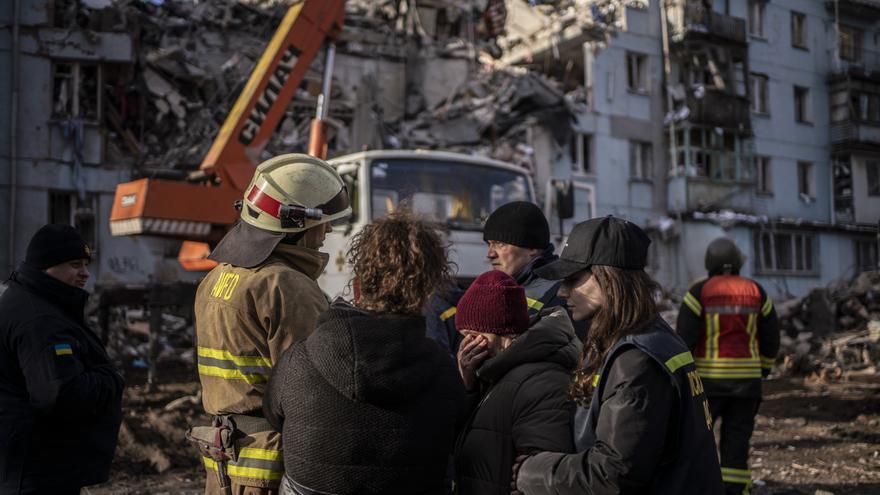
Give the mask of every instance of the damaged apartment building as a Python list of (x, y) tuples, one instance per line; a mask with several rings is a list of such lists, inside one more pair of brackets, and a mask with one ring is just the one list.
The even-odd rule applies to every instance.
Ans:
[[(1, 216), (0, 262), (8, 274), (23, 258), (28, 240), (46, 222), (73, 223), (93, 246), (92, 283), (108, 287), (195, 279), (201, 274), (182, 271), (177, 259), (180, 242), (145, 236), (112, 237), (108, 224), (116, 185), (142, 176), (182, 180), (197, 169), (260, 55), (293, 1), (231, 0), (204, 2), (178, 0), (13, 0), (0, 6), (0, 94), (0, 201), (8, 212)], [(424, 146), (422, 140), (451, 150), (478, 144), (485, 135), (499, 136), (516, 125), (519, 108), (534, 96), (527, 88), (540, 81), (500, 72), (476, 77), (479, 53), (497, 51), (495, 41), (505, 14), (503, 1), (346, 1), (345, 25), (339, 40), (327, 122), (330, 157), (365, 149)], [(304, 151), (321, 84), (323, 56), (317, 56), (261, 159), (276, 153)], [(460, 117), (476, 124), (476, 133), (464, 135), (449, 123)], [(435, 113), (444, 115), (446, 123), (434, 128)], [(496, 85), (507, 85), (505, 96), (496, 96)], [(507, 110), (495, 109), (492, 102), (507, 101)], [(469, 115), (482, 110), (482, 119), (472, 120)], [(541, 105), (560, 104), (560, 97)], [(504, 130), (493, 124), (504, 119)]]
[[(878, 83), (880, 2), (867, 0), (665, 0), (653, 1), (575, 1), (560, 5), (530, 7), (511, 1), (504, 62), (542, 72), (584, 97), (584, 108), (577, 115), (566, 147), (541, 138), (531, 142), (537, 163), (547, 163), (544, 174), (574, 181), (579, 210), (574, 221), (587, 216), (615, 214), (649, 227), (653, 240), (649, 267), (667, 289), (679, 292), (704, 273), (703, 252), (711, 240), (724, 234), (735, 239), (748, 258), (742, 272), (759, 280), (775, 298), (787, 298), (877, 267), (878, 223), (880, 217), (880, 133)], [(539, 23), (527, 8), (543, 9), (545, 16)]]
[[(877, 267), (877, 224), (880, 219), (880, 38), (880, 1), (868, 0), (349, 0), (337, 48), (327, 125), (329, 156), (379, 148), (427, 148), (479, 154), (528, 168), (558, 242), (574, 223), (593, 216), (614, 214), (647, 226), (653, 239), (649, 268), (669, 291), (680, 292), (703, 273), (703, 249), (717, 235), (736, 238), (748, 258), (743, 272), (758, 279), (776, 298), (804, 295), (809, 289)], [(0, 7), (0, 71), (13, 76), (0, 78), (0, 202), (11, 211), (0, 217), (0, 229), (10, 237), (0, 247), (0, 263), (9, 270), (22, 259), (28, 238), (46, 221), (76, 224), (97, 247), (93, 272), (101, 285), (194, 279), (176, 263), (178, 244), (150, 237), (111, 237), (108, 224), (115, 184), (139, 177), (184, 178), (199, 166), (247, 77), (292, 1), (262, 0), (13, 0)], [(305, 150), (321, 82), (324, 57), (318, 55), (263, 155)], [(575, 217), (558, 222), (555, 189), (572, 184)]]

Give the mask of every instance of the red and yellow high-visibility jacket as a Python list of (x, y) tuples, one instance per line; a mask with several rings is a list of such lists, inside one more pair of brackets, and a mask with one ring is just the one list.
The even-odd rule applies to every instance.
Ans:
[(709, 395), (726, 396), (761, 397), (760, 379), (772, 368), (779, 346), (779, 334), (775, 310), (771, 300), (757, 282), (737, 275), (717, 275), (695, 285), (685, 294), (678, 318), (677, 331), (692, 351), (697, 369)]

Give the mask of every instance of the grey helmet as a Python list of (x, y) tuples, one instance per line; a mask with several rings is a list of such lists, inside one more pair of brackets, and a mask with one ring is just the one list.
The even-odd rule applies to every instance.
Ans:
[(710, 276), (725, 274), (738, 274), (744, 262), (744, 256), (732, 239), (725, 237), (721, 237), (712, 241), (706, 249), (705, 260), (705, 266)]

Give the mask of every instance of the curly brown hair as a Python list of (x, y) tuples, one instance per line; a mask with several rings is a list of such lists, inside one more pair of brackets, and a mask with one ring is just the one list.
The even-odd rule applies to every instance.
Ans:
[(452, 280), (450, 264), (448, 260), (448, 247), (435, 225), (418, 219), (408, 211), (400, 211), (368, 225), (353, 237), (347, 259), (353, 268), (354, 280), (359, 290), (358, 306), (368, 310), (383, 313), (420, 314), (423, 306), (434, 291), (447, 286)]

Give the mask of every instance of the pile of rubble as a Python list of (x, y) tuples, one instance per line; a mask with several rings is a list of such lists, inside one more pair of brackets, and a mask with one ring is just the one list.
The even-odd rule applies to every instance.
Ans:
[[(131, 33), (136, 58), (132, 66), (105, 78), (105, 123), (114, 139), (108, 140), (108, 163), (128, 164), (146, 174), (182, 176), (199, 165), (273, 33), (290, 6), (303, 0), (224, 0), (205, 2), (178, 0), (68, 0), (72, 12), (67, 22), (71, 28)], [(382, 108), (389, 101), (369, 102), (384, 90), (376, 80), (371, 88), (363, 81), (345, 81), (335, 76), (331, 91), (328, 140), (330, 154), (358, 151), (361, 147), (401, 147), (404, 137), (395, 135), (406, 126), (404, 119), (416, 117), (421, 111), (434, 111), (438, 98), (420, 94), (419, 69), (435, 60), (465, 60), (463, 79), (468, 77), (481, 55), (498, 54), (496, 39), (503, 34), (507, 12), (504, 0), (351, 0), (346, 2), (345, 26), (337, 43), (339, 54), (392, 62), (403, 67), (394, 74), (405, 79), (395, 105), (404, 100), (402, 113)], [(307, 147), (309, 125), (321, 86), (323, 56), (316, 56), (264, 155), (303, 150)], [(377, 141), (352, 137), (358, 107), (367, 107), (367, 125), (376, 127)]]
[(782, 357), (781, 372), (789, 374), (807, 375), (814, 380), (829, 380), (862, 375), (877, 377), (880, 364), (880, 272), (863, 272), (850, 284), (839, 284), (830, 288), (814, 289), (805, 297), (777, 304), (777, 308), (782, 336), (780, 353)]

